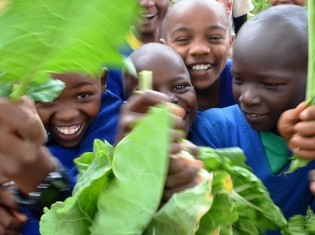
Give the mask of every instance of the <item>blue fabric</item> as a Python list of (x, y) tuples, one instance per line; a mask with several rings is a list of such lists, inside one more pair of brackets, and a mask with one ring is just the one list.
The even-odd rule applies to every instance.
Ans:
[[(85, 137), (82, 141), (80, 145), (72, 148), (67, 148), (60, 145), (56, 142), (52, 138), (48, 140), (47, 146), (51, 153), (56, 157), (57, 157), (64, 167), (68, 169), (68, 174), (70, 177), (71, 183), (74, 187), (76, 180), (77, 170), (74, 164), (73, 160), (80, 155), (85, 152), (89, 152), (93, 151), (93, 143), (95, 139), (107, 140), (110, 144), (114, 143), (118, 121), (118, 117), (121, 104), (122, 104), (122, 100), (109, 91), (107, 91), (102, 95), (101, 104), (101, 108), (99, 113), (95, 120), (88, 130)], [(28, 216), (28, 220), (24, 228), (23, 233), (25, 235), (39, 235), (39, 220), (26, 208), (22, 208), (22, 211)]]
[(122, 76), (122, 71), (119, 69), (110, 69), (108, 70), (107, 81), (107, 89), (109, 90), (117, 96), (121, 98), (123, 100), (125, 100), (123, 85)]
[[(122, 76), (122, 72), (120, 68), (113, 68), (109, 67), (108, 69), (107, 82), (107, 89), (111, 91), (114, 94), (119, 97), (123, 100), (125, 100), (123, 87)], [(128, 57), (133, 51), (131, 47), (126, 43), (126, 45), (120, 49), (120, 53), (124, 56), (122, 57)]]
[(232, 87), (232, 78), (233, 78), (230, 71), (232, 65), (232, 61), (230, 60), (228, 60), (226, 65), (223, 71), (221, 72), (220, 77), (220, 108), (222, 108), (230, 106), (236, 104), (236, 103), (233, 96)]
[[(286, 166), (279, 174), (275, 175), (271, 174), (259, 135), (259, 133), (252, 129), (246, 120), (238, 106), (234, 105), (223, 109), (212, 109), (199, 113), (192, 128), (188, 138), (197, 145), (202, 146), (209, 146), (213, 148), (238, 147), (242, 148), (247, 158), (247, 163), (252, 169), (255, 175), (260, 178), (269, 191), (271, 197), (276, 205), (280, 207), (286, 218), (299, 214), (305, 214), (308, 207), (312, 200), (312, 196), (309, 190), (308, 172), (315, 167), (315, 160), (306, 167), (298, 170), (290, 174), (283, 173), (288, 169), (289, 163)], [(266, 234), (281, 234), (278, 230), (277, 232), (269, 232)]]

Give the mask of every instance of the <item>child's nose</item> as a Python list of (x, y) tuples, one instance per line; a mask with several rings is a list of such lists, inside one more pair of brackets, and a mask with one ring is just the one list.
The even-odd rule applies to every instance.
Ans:
[(80, 112), (78, 109), (69, 107), (70, 106), (64, 106), (59, 108), (55, 114), (55, 118), (61, 121), (68, 122), (73, 120), (79, 116)]
[(248, 89), (244, 89), (241, 91), (241, 95), (239, 97), (239, 102), (244, 104), (245, 105), (250, 106), (254, 105), (259, 104), (261, 99), (260, 98), (255, 89), (249, 88)]
[(210, 53), (211, 50), (209, 45), (208, 45), (204, 42), (200, 40), (196, 41), (191, 44), (190, 53), (193, 55), (202, 55)]
[(154, 0), (140, 0), (140, 2), (141, 6), (148, 7), (155, 5), (154, 4)]

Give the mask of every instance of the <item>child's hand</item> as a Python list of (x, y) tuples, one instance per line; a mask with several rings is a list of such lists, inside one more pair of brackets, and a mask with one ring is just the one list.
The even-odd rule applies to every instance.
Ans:
[(10, 234), (15, 235), (21, 234), (21, 229), (25, 223), (27, 219), (27, 218), (24, 214), (20, 213), (14, 200), (10, 190), (6, 187), (4, 187), (0, 186), (0, 234)]
[[(193, 158), (180, 157), (182, 150), (188, 150), (197, 159), (199, 152), (197, 147), (188, 141), (183, 141), (182, 132), (178, 131), (183, 129), (184, 125), (182, 117), (185, 116), (185, 111), (176, 105), (175, 107), (171, 107), (174, 123), (172, 131), (172, 142), (170, 152), (170, 161), (169, 168), (162, 200), (162, 204), (164, 203), (175, 193), (194, 186), (202, 180), (199, 173), (203, 166), (202, 162)], [(146, 90), (142, 94), (133, 96), (122, 106), (121, 112), (117, 142), (119, 141), (130, 132), (133, 124), (142, 117), (148, 111), (150, 107), (162, 103), (170, 102), (170, 98), (166, 95), (152, 90)], [(179, 156), (175, 157), (174, 156), (179, 154)]]
[[(199, 154), (199, 150), (197, 146), (186, 140), (181, 144), (182, 147), (180, 152), (174, 153), (170, 158), (169, 169), (167, 177), (164, 191), (162, 200), (162, 204), (169, 200), (173, 194), (195, 186), (203, 180), (203, 179), (199, 173), (204, 167), (202, 161), (198, 160)], [(182, 151), (188, 151), (191, 156), (187, 157), (181, 155), (185, 155)]]
[(14, 104), (5, 99), (0, 99), (0, 105), (1, 109), (0, 114), (0, 163), (1, 161), (0, 170), (0, 175), (12, 179), (23, 170), (24, 165), (30, 164), (36, 159), (38, 148), (45, 143), (47, 137), (41, 121), (37, 115), (34, 103), (26, 97), (22, 99), (20, 104)]
[[(142, 117), (146, 114), (150, 107), (157, 105), (161, 103), (165, 103), (170, 102), (170, 98), (166, 95), (152, 90), (145, 90), (142, 94), (131, 96), (128, 101), (123, 104), (121, 109), (120, 116), (118, 134), (116, 140), (116, 144), (131, 131), (133, 125)], [(182, 118), (174, 114), (173, 121), (174, 119), (173, 134), (173, 143), (174, 141), (180, 139), (181, 135), (177, 130), (179, 129), (183, 129), (184, 125)], [(171, 146), (176, 149), (173, 151), (178, 151), (179, 147), (177, 146)]]
[(37, 185), (41, 182), (54, 167), (54, 162), (48, 153), (42, 148), (47, 139), (46, 132), (40, 119), (36, 112), (35, 106), (34, 102), (29, 99), (24, 97), (19, 104), (15, 104), (5, 99), (0, 99), (0, 108), (1, 106), (0, 117), (0, 176), (15, 181), (19, 186), (26, 193), (30, 192)]
[(280, 134), (287, 140), (289, 148), (291, 149), (291, 151), (305, 159), (314, 160), (315, 158), (315, 105), (311, 105), (310, 107), (306, 108), (306, 103), (304, 102), (297, 107), (297, 108), (284, 112), (281, 116), (278, 123), (278, 129)]

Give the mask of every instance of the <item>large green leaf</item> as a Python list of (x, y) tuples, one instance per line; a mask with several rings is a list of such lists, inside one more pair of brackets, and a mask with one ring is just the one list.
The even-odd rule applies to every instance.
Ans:
[(69, 0), (65, 1), (47, 0), (7, 0), (7, 5), (2, 11), (0, 15), (0, 26), (1, 30), (0, 39), (0, 78), (2, 82), (7, 81), (13, 83), (23, 83), (23, 88), (18, 87), (17, 96), (24, 95), (26, 91), (25, 87), (31, 81), (36, 81), (36, 83), (43, 83), (47, 78), (47, 73), (58, 72), (83, 72), (95, 76), (101, 72), (102, 65), (121, 65), (122, 59), (116, 48), (124, 42), (124, 39), (137, 14), (138, 2), (134, 0)]
[(214, 171), (214, 179), (212, 192), (214, 196), (213, 204), (210, 210), (202, 219), (198, 233), (203, 235), (206, 234), (218, 234), (222, 235), (235, 234), (250, 235), (259, 234), (267, 230), (277, 229), (281, 229), (286, 225), (286, 221), (280, 209), (272, 201), (266, 188), (257, 176), (252, 173), (248, 167), (244, 166), (246, 159), (241, 150), (235, 148), (231, 154), (229, 149), (220, 149), (218, 154), (216, 150), (205, 147), (201, 149), (201, 159), (204, 161), (206, 169)]
[(201, 219), (200, 223), (200, 227), (197, 233), (199, 235), (215, 234), (228, 235), (232, 234), (232, 224), (238, 220), (238, 215), (231, 199), (231, 195), (233, 187), (229, 173), (223, 170), (216, 170), (213, 174), (213, 181), (212, 192), (214, 196), (213, 204), (207, 214)]
[[(239, 219), (238, 223), (242, 223), (242, 220), (246, 221), (250, 221), (252, 225), (256, 227), (259, 234), (267, 230), (280, 229), (284, 227), (287, 223), (281, 211), (274, 203), (270, 197), (269, 193), (267, 189), (259, 179), (251, 172), (243, 168), (237, 166), (233, 166), (233, 172), (231, 175), (234, 187), (234, 191), (232, 195), (233, 200), (236, 207), (239, 215)], [(242, 227), (237, 224), (235, 225), (238, 229)]]
[(212, 179), (212, 175), (210, 174), (203, 182), (192, 188), (176, 194), (155, 214), (152, 220), (143, 235), (152, 235), (156, 234), (171, 235), (193, 235), (197, 230), (199, 226), (199, 222), (202, 216), (207, 213), (211, 206), (213, 200), (213, 196), (211, 193)]
[(115, 178), (108, 189), (103, 191), (99, 197), (98, 212), (91, 230), (92, 234), (107, 234), (114, 235), (141, 234), (150, 222), (160, 203), (164, 187), (168, 166), (168, 153), (170, 142), (170, 130), (171, 120), (168, 108), (152, 108), (148, 115), (136, 124), (132, 132), (123, 139), (115, 149), (112, 167), (114, 172)]
[[(106, 188), (113, 176), (111, 171), (111, 167), (108, 160), (111, 156), (113, 147), (109, 143), (104, 143), (97, 139), (94, 143), (94, 154), (87, 153), (75, 160), (77, 164), (81, 174), (74, 190), (73, 196), (68, 198), (63, 202), (58, 202), (53, 205), (49, 211), (46, 207), (40, 222), (40, 231), (42, 235), (86, 235), (90, 234), (89, 229), (94, 219), (97, 209), (97, 202), (100, 192), (105, 188)], [(87, 165), (90, 167), (83, 167)]]

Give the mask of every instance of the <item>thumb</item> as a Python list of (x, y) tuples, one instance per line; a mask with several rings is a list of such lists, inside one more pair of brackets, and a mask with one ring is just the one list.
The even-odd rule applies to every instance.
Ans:
[(20, 102), (19, 103), (22, 108), (31, 112), (32, 112), (32, 113), (37, 115), (37, 113), (35, 103), (30, 97), (24, 96), (20, 99)]

